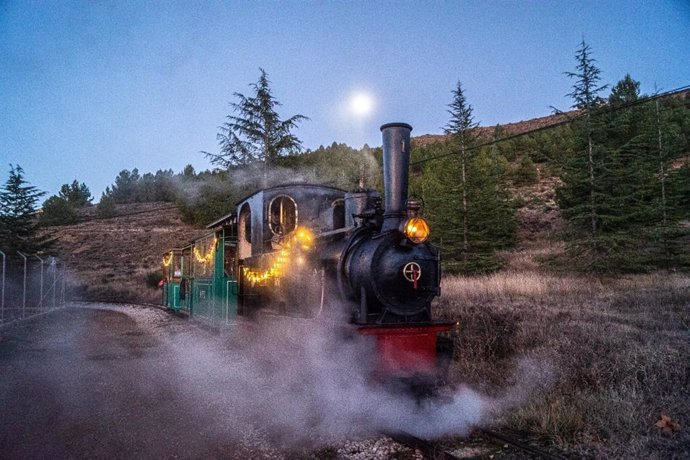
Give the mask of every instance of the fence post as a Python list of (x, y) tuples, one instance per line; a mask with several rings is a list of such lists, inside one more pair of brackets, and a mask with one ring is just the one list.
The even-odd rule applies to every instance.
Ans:
[(57, 263), (56, 258), (51, 256), (50, 261), (50, 265), (52, 269), (53, 273), (53, 283), (52, 287), (53, 297), (53, 307), (51, 308), (55, 309), (56, 307), (55, 302), (56, 304), (56, 290), (57, 288), (56, 281)]
[(43, 286), (44, 282), (43, 271), (43, 266), (44, 262), (43, 259), (38, 256), (38, 255), (34, 254), (34, 258), (35, 257), (39, 260), (41, 265), (40, 278), (40, 293), (39, 302), (38, 306), (39, 310), (42, 309), (43, 299), (43, 291), (44, 293)]
[(62, 309), (63, 308), (65, 307), (65, 299), (66, 283), (66, 279), (65, 268), (63, 264), (61, 275), (61, 301), (60, 305)]
[(22, 319), (26, 318), (25, 317), (26, 295), (27, 262), (27, 258), (22, 252), (18, 251), (15, 251), (23, 258), (24, 262), (23, 285), (23, 291), (22, 314)]
[(0, 308), (0, 324), (4, 323), (4, 315), (5, 293), (5, 280), (6, 260), (6, 256), (4, 252), (0, 250), (0, 254), (2, 255), (2, 281), (1, 285)]

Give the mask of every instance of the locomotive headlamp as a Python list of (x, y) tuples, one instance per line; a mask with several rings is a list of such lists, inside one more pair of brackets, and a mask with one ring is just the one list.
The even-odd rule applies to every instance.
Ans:
[(405, 222), (403, 232), (409, 240), (413, 243), (418, 244), (422, 243), (427, 240), (430, 233), (430, 229), (428, 224), (424, 218), (420, 217), (411, 217)]

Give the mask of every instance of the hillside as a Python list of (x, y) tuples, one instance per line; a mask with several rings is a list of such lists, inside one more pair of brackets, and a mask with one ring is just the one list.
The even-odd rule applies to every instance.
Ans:
[(149, 273), (160, 269), (161, 257), (168, 250), (190, 241), (203, 234), (204, 230), (183, 223), (177, 208), (169, 203), (135, 203), (117, 206), (118, 217), (103, 219), (95, 218), (94, 206), (82, 211), (80, 224), (50, 227), (46, 230), (58, 239), (56, 245), (60, 258), (68, 265), (72, 278), (72, 286), (75, 297), (86, 300), (133, 302), (159, 302), (159, 292), (147, 286), (146, 278)]
[[(72, 285), (75, 297), (85, 300), (143, 302), (158, 303), (160, 291), (149, 287), (146, 281), (147, 275), (160, 270), (161, 257), (167, 250), (185, 244), (205, 234), (205, 229), (183, 223), (180, 211), (170, 202), (117, 204), (117, 218), (97, 219), (93, 205), (80, 211), (80, 223), (46, 228), (57, 240), (56, 247), (60, 256), (67, 264), (72, 274)], [(536, 257), (551, 253), (560, 247), (552, 243), (564, 224), (554, 200), (558, 180), (540, 171), (539, 183), (531, 186), (514, 187), (511, 192), (521, 204), (518, 214), (519, 228), (519, 239), (517, 248), (502, 255), (505, 264), (510, 268), (523, 269), (537, 268)], [(507, 134), (516, 134), (562, 121), (564, 115), (554, 115), (502, 126)], [(423, 135), (412, 139), (416, 143), (438, 142), (443, 139), (443, 135)], [(488, 136), (493, 128), (480, 128)]]
[[(117, 206), (119, 216), (106, 219), (97, 219), (88, 213), (82, 217), (83, 221), (77, 224), (52, 227), (47, 229), (57, 240), (56, 248), (60, 257), (69, 267), (74, 295), (81, 300), (158, 303), (160, 292), (148, 286), (146, 280), (148, 274), (159, 270), (163, 254), (170, 249), (187, 243), (205, 234), (206, 230), (183, 223), (178, 209), (170, 203), (134, 203)], [(512, 193), (524, 204), (518, 209), (519, 239), (517, 248), (502, 255), (507, 267), (519, 269), (533, 269), (537, 267), (535, 257), (544, 255), (558, 249), (552, 242), (564, 224), (554, 200), (554, 192), (557, 180), (551, 177), (544, 177), (534, 186), (515, 188)]]
[[(517, 135), (558, 124), (576, 116), (576, 112), (571, 111), (517, 122), (499, 125), (505, 136)], [(448, 136), (444, 134), (426, 134), (412, 138), (416, 145), (421, 146), (425, 146), (437, 142), (443, 142)], [(485, 127), (480, 126), (476, 129), (479, 136), (486, 139), (490, 139), (494, 132), (495, 126)]]

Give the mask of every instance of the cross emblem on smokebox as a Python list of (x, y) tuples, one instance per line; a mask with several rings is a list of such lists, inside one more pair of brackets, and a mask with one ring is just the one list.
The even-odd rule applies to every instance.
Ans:
[(417, 289), (417, 282), (421, 276), (421, 267), (415, 262), (408, 262), (403, 268), (403, 275), (407, 281), (414, 283), (414, 288)]

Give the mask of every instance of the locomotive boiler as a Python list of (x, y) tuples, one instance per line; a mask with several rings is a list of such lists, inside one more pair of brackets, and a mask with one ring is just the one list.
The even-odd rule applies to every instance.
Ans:
[(209, 225), (212, 234), (187, 246), (171, 251), (163, 258), (167, 283), (164, 287), (164, 302), (169, 308), (186, 310), (191, 314), (230, 321), (237, 315), (250, 317), (261, 314), (273, 314), (314, 319), (326, 315), (346, 318), (351, 328), (375, 342), (377, 369), (381, 374), (437, 380), (445, 373), (450, 356), (446, 341), (438, 336), (451, 329), (454, 324), (434, 322), (430, 303), (440, 292), (440, 253), (428, 240), (430, 229), (421, 212), (419, 200), (408, 198), (408, 190), (411, 126), (405, 123), (389, 123), (381, 127), (383, 141), (384, 199), (377, 191), (361, 188), (350, 192), (322, 185), (288, 184), (259, 190), (237, 203), (237, 211)]

